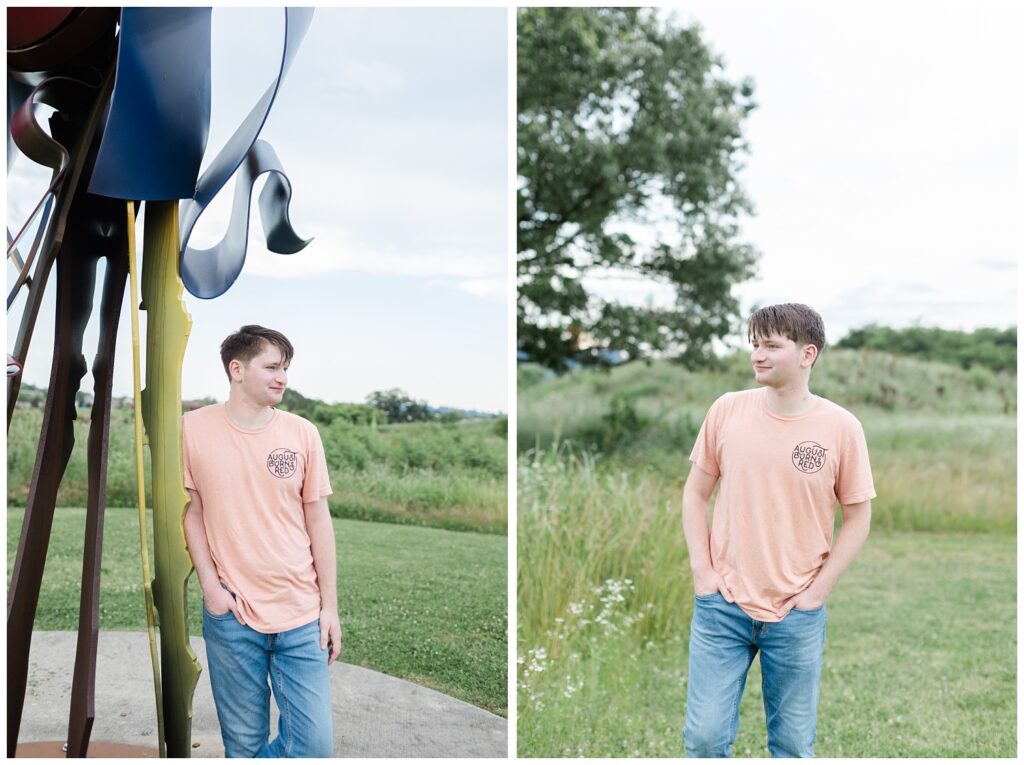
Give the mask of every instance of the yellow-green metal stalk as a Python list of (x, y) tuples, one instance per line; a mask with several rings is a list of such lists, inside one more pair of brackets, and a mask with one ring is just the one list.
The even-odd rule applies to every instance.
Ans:
[(145, 477), (143, 448), (145, 441), (142, 416), (139, 311), (139, 300), (138, 296), (135, 227), (136, 222), (134, 202), (128, 201), (127, 206), (127, 227), (133, 361), (135, 449), (140, 531), (140, 548), (148, 633), (153, 674), (158, 730), (159, 753), (161, 758), (166, 756), (160, 671), (156, 634), (156, 626), (148, 547), (148, 529), (145, 496)]
[(146, 201), (143, 253), (142, 298), (147, 317), (146, 387), (141, 396), (152, 465), (155, 577), (152, 588), (160, 624), (163, 708), (168, 757), (190, 757), (192, 702), (200, 668), (189, 642), (186, 604), (187, 582), (193, 568), (186, 546), (183, 521), (189, 497), (184, 489), (181, 444), (181, 368), (192, 321), (183, 303), (183, 286), (179, 271), (178, 201)]

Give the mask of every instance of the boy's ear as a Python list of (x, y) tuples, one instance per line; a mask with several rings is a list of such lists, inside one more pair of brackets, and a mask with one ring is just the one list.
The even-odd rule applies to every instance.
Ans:
[(803, 356), (803, 360), (812, 366), (818, 355), (818, 349), (816, 345), (812, 344), (804, 345)]

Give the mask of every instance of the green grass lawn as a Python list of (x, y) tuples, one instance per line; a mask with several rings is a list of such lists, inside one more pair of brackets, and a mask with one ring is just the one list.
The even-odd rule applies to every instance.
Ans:
[[(874, 532), (830, 598), (815, 754), (825, 757), (1014, 757), (1016, 753), (1016, 541), (1013, 535), (942, 533)], [(681, 756), (684, 752), (680, 733), (685, 715), (688, 628), (662, 642), (642, 639), (630, 624), (647, 618), (627, 594), (623, 602), (610, 599), (603, 628), (573, 622), (569, 613), (557, 625), (553, 643), (539, 653), (526, 646), (520, 648), (518, 739), (519, 756)], [(737, 756), (767, 757), (759, 662), (754, 662), (741, 705), (741, 725), (734, 752)], [(689, 611), (691, 592), (679, 592), (679, 609)], [(595, 597), (607, 597), (608, 587)]]
[[(333, 520), (338, 549), (338, 582), (343, 641), (341, 660), (422, 684), (506, 717), (507, 713), (507, 543), (506, 536), (339, 519)], [(146, 630), (139, 547), (138, 513), (134, 509), (112, 508), (106, 512), (100, 600), (100, 630)], [(85, 509), (61, 509), (56, 511), (35, 630), (77, 630)], [(8, 582), (20, 535), (23, 509), (8, 509)], [(195, 576), (189, 582), (189, 618), (193, 635), (201, 633), (201, 598)]]

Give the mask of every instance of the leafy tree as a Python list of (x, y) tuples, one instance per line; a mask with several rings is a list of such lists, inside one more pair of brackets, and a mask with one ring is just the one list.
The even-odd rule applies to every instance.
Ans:
[(433, 420), (434, 416), (426, 402), (414, 400), (402, 390), (396, 388), (383, 391), (375, 391), (367, 397), (367, 404), (386, 413), (389, 422), (395, 423)]
[[(662, 353), (690, 364), (707, 361), (712, 341), (733, 331), (739, 308), (731, 286), (752, 276), (756, 255), (750, 246), (736, 241), (739, 215), (752, 209), (736, 180), (739, 154), (746, 149), (740, 125), (754, 107), (752, 82), (732, 83), (722, 76), (723, 63), (711, 53), (696, 27), (680, 28), (664, 24), (650, 8), (527, 8), (518, 11), (518, 335), (520, 347), (535, 361), (561, 370), (569, 359), (599, 363), (602, 348), (627, 351), (633, 358)], [(669, 308), (637, 307), (602, 299), (587, 290), (584, 277), (613, 270), (674, 287), (675, 303)], [(621, 229), (625, 221), (652, 222), (666, 206), (680, 242), (644, 247)]]

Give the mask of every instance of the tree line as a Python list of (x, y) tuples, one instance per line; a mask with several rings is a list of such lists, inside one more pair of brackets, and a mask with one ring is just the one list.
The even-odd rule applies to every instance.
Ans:
[(1006, 329), (980, 328), (970, 332), (918, 326), (896, 329), (875, 324), (871, 324), (852, 330), (835, 345), (839, 348), (869, 349), (954, 364), (966, 369), (972, 366), (982, 366), (998, 372), (1015, 372), (1017, 364), (1017, 330), (1015, 326)]
[(460, 413), (451, 411), (439, 412), (430, 407), (426, 401), (414, 399), (401, 389), (396, 388), (380, 391), (375, 391), (368, 395), (365, 404), (349, 403), (339, 403), (329, 404), (320, 400), (304, 396), (296, 390), (289, 388), (285, 392), (281, 408), (306, 418), (320, 425), (328, 426), (337, 420), (345, 421), (357, 425), (378, 425), (382, 424), (436, 421), (441, 422), (454, 422), (463, 418)]

